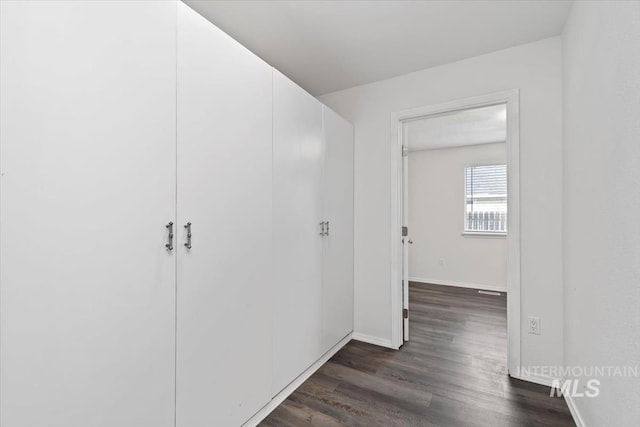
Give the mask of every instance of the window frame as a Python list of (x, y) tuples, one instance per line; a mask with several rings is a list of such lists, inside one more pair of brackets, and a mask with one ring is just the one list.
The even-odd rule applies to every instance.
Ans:
[(506, 177), (507, 193), (507, 198), (506, 202), (507, 208), (507, 219), (508, 217), (509, 206), (508, 189), (508, 165), (506, 161), (503, 163), (493, 162), (466, 164), (465, 165), (462, 172), (463, 176), (463, 198), (462, 221), (462, 230), (461, 234), (463, 237), (494, 238), (506, 238), (509, 230), (509, 223), (507, 222), (506, 231), (479, 231), (467, 230), (467, 170), (468, 168), (488, 166), (505, 166), (507, 175)]

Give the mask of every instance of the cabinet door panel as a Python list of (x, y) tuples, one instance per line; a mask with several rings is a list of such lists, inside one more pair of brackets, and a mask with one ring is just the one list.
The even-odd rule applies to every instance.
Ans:
[(353, 235), (354, 231), (353, 214), (353, 127), (327, 107), (323, 107), (324, 127), (324, 151), (323, 202), (324, 220), (329, 222), (329, 234), (324, 239), (323, 274), (323, 352), (327, 351), (353, 330)]
[[(180, 4), (178, 26), (178, 219), (177, 423), (177, 427), (241, 425), (271, 399), (272, 258), (272, 68), (185, 5)], [(192, 223), (192, 249), (185, 248), (187, 221)]]
[(273, 150), (274, 186), (274, 340), (274, 373), (273, 394), (277, 393), (322, 355), (321, 341), (322, 307), (322, 239), (320, 235), (322, 162), (322, 104), (278, 72), (274, 70), (274, 146)]
[(175, 256), (166, 250), (167, 223), (175, 218), (175, 3), (162, 1), (118, 2), (1, 2), (0, 193), (1, 236), (0, 241), (0, 394), (0, 425), (9, 427), (174, 426), (174, 398)]

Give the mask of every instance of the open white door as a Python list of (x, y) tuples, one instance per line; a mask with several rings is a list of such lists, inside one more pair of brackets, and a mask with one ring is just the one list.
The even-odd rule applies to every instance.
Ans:
[(409, 246), (412, 242), (409, 237), (408, 218), (409, 218), (408, 211), (408, 148), (403, 146), (402, 155), (402, 165), (403, 169), (402, 188), (403, 193), (402, 198), (402, 222), (403, 226), (402, 233), (403, 253), (402, 276), (402, 285), (403, 307), (402, 313), (403, 319), (403, 337), (404, 341), (409, 341), (409, 317), (408, 319), (409, 306)]

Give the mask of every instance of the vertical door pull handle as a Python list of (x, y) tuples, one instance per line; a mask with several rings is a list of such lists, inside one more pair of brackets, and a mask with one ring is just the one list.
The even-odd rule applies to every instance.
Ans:
[(326, 235), (325, 234), (325, 222), (320, 222), (321, 229), (320, 234), (322, 236)]
[(165, 226), (168, 230), (168, 243), (164, 246), (170, 251), (174, 250), (173, 249), (173, 236), (174, 238), (173, 229), (173, 222), (170, 222)]
[(324, 235), (329, 236), (329, 221), (327, 221), (326, 224), (326, 234)]
[(183, 226), (187, 231), (187, 242), (183, 244), (187, 249), (191, 249), (192, 248), (191, 239), (192, 235), (191, 230), (191, 222), (187, 222), (187, 224)]

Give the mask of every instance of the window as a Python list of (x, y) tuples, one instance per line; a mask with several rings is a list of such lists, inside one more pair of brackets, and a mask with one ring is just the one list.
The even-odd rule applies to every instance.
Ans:
[(507, 230), (507, 172), (506, 165), (473, 166), (465, 168), (465, 233), (496, 234), (505, 234)]

